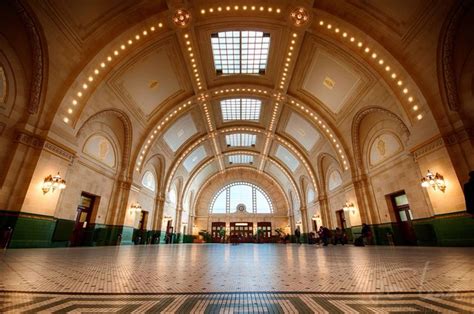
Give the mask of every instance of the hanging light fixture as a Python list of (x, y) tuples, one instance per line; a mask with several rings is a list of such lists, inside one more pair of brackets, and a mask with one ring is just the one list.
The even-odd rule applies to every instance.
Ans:
[(428, 169), (426, 176), (424, 176), (421, 180), (421, 186), (426, 188), (431, 186), (435, 191), (438, 189), (442, 192), (444, 193), (446, 189), (446, 183), (443, 176), (437, 172), (434, 174), (429, 170)]
[(66, 188), (66, 180), (62, 179), (59, 173), (59, 171), (56, 176), (48, 175), (46, 178), (45, 176), (42, 186), (43, 195), (49, 192), (50, 191), (54, 192), (56, 189), (62, 190)]
[(138, 203), (133, 203), (131, 206), (130, 214), (133, 214), (135, 212), (137, 213), (141, 211), (142, 209), (141, 205), (137, 202)]
[(355, 214), (355, 207), (353, 203), (351, 202), (346, 201), (346, 202), (343, 206), (343, 210), (351, 212), (353, 214)]

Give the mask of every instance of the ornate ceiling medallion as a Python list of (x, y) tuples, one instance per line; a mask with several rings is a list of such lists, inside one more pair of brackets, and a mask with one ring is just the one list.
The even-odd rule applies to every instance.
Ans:
[(302, 7), (298, 7), (293, 10), (290, 15), (293, 22), (295, 26), (301, 26), (305, 24), (309, 21), (309, 15), (308, 11), (304, 8)]
[(185, 27), (188, 25), (191, 18), (190, 12), (184, 9), (178, 9), (175, 13), (173, 17), (173, 22), (179, 27)]

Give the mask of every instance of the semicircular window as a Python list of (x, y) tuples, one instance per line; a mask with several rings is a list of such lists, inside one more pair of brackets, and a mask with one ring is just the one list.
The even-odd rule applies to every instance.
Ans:
[(142, 185), (148, 189), (152, 191), (155, 191), (156, 187), (156, 183), (155, 178), (152, 172), (150, 171), (146, 171), (142, 179)]
[(253, 184), (246, 182), (234, 182), (227, 185), (218, 191), (212, 200), (209, 211), (214, 214), (237, 213), (273, 213), (273, 207), (270, 199), (266, 193), (259, 187)]

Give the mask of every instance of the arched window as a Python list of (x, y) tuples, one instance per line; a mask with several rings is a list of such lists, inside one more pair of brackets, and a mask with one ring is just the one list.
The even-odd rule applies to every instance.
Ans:
[(155, 191), (156, 189), (156, 183), (155, 178), (151, 171), (146, 171), (142, 179), (142, 185), (152, 191)]
[(234, 213), (238, 212), (259, 213), (273, 213), (273, 207), (269, 197), (262, 189), (257, 186), (247, 182), (235, 182), (225, 186), (217, 192), (212, 201), (209, 209), (210, 213)]

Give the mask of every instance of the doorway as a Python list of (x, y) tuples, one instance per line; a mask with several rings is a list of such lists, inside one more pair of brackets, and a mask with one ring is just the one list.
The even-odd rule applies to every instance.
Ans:
[(345, 230), (347, 227), (346, 219), (345, 217), (345, 213), (343, 209), (336, 211), (337, 220), (337, 224), (338, 226), (341, 230)]
[(231, 222), (230, 225), (230, 237), (233, 238), (237, 238), (239, 242), (253, 242), (253, 223), (251, 222)]
[(226, 223), (224, 222), (212, 222), (212, 226), (211, 233), (212, 241), (218, 243), (222, 241), (223, 240), (221, 234), (221, 229), (224, 229), (224, 231), (226, 227)]
[(167, 223), (165, 238), (165, 242), (166, 244), (170, 244), (173, 243), (173, 231), (172, 220), (168, 220)]
[(84, 245), (85, 240), (93, 240), (91, 239), (87, 239), (87, 231), (90, 224), (92, 220), (92, 216), (94, 209), (98, 203), (98, 197), (94, 195), (84, 192), (82, 192), (81, 195), (80, 202), (77, 208), (77, 214), (72, 236), (71, 239), (71, 246), (79, 246)]
[(399, 229), (401, 234), (402, 244), (405, 245), (416, 245), (417, 243), (416, 235), (413, 226), (412, 222), (413, 218), (409, 205), (407, 196), (403, 190), (401, 192), (391, 195), (392, 204)]

